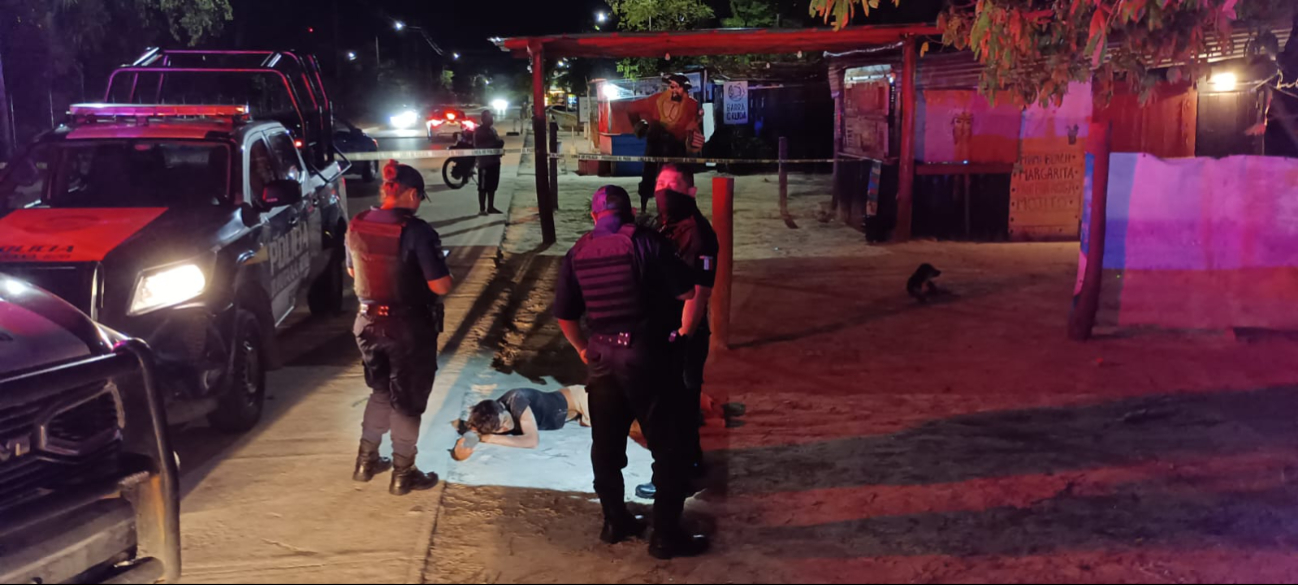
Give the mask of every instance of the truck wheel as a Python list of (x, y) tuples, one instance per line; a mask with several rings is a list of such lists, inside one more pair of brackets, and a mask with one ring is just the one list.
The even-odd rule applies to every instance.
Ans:
[(370, 183), (374, 181), (376, 174), (377, 161), (367, 161), (361, 172), (361, 178), (363, 182)]
[(210, 424), (219, 431), (230, 433), (240, 433), (252, 429), (260, 419), (263, 411), (266, 394), (265, 356), (261, 326), (255, 315), (248, 311), (239, 309), (235, 317), (235, 326), (238, 336), (231, 370), (226, 374), (217, 409), (208, 417)]
[(344, 272), (345, 268), (342, 255), (336, 252), (332, 256), (328, 266), (312, 285), (308, 295), (308, 305), (312, 316), (333, 316), (341, 313), (343, 308), (344, 283)]

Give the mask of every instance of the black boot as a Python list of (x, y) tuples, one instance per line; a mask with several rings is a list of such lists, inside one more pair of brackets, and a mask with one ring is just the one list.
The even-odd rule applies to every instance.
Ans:
[(690, 535), (682, 531), (661, 531), (656, 529), (651, 539), (648, 551), (652, 557), (662, 560), (669, 560), (674, 558), (693, 557), (704, 554), (710, 547), (709, 539), (702, 535)]
[(413, 457), (405, 457), (398, 455), (394, 455), (394, 467), (389, 490), (390, 495), (403, 496), (413, 491), (419, 491), (431, 489), (437, 485), (439, 480), (435, 473), (425, 473), (418, 470), (415, 466)]
[(503, 214), (503, 212), (497, 209), (494, 205), (495, 192), (493, 191), (487, 193), (487, 214)]
[(614, 545), (629, 539), (643, 537), (646, 527), (643, 516), (633, 515), (629, 512), (625, 512), (614, 519), (606, 518), (599, 539), (606, 544)]
[(380, 457), (378, 453), (379, 445), (365, 440), (361, 440), (353, 477), (356, 482), (370, 482), (375, 475), (385, 472), (392, 468), (392, 461), (388, 458)]

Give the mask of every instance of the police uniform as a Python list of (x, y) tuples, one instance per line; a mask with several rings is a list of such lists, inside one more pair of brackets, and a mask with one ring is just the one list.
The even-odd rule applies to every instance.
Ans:
[[(719, 252), (718, 238), (709, 221), (699, 210), (693, 196), (672, 191), (663, 192), (659, 205), (663, 214), (660, 232), (672, 243), (679, 257), (692, 268), (696, 285), (711, 289), (715, 285), (717, 256)], [(709, 355), (711, 334), (708, 316), (706, 312), (692, 336), (682, 342), (684, 347), (680, 355), (683, 372), (683, 382), (693, 405), (697, 409), (700, 403), (704, 378), (704, 368)], [(691, 425), (691, 458), (694, 463), (701, 463), (702, 455), (699, 439), (699, 425)], [(683, 312), (684, 302), (679, 305)]]
[[(363, 359), (365, 380), (372, 391), (363, 417), (361, 446), (355, 479), (364, 482), (387, 467), (387, 461), (378, 458), (377, 449), (383, 435), (390, 433), (397, 470), (393, 476), (392, 493), (408, 491), (398, 481), (411, 479), (401, 473), (414, 474), (414, 484), (424, 483), (422, 474), (413, 467), (421, 417), (425, 412), (437, 369), (437, 341), (443, 314), (438, 296), (429, 289), (427, 283), (450, 275), (436, 230), (409, 210), (373, 208), (359, 214), (351, 223), (346, 237), (348, 267), (354, 271), (355, 291), (362, 306), (352, 329)], [(411, 167), (403, 167), (403, 179), (410, 180), (405, 169), (418, 175)], [(417, 187), (422, 194), (423, 184), (419, 178)]]
[(680, 327), (680, 311), (676, 298), (694, 289), (690, 268), (676, 256), (669, 242), (653, 231), (632, 224), (629, 194), (618, 186), (600, 188), (592, 205), (596, 211), (616, 210), (626, 215), (607, 214), (597, 220), (594, 230), (580, 239), (563, 260), (554, 307), (557, 319), (577, 322), (584, 314), (590, 332), (587, 387), (593, 436), (592, 459), (596, 485), (605, 517), (605, 542), (615, 542), (637, 531), (629, 527), (636, 522), (625, 508), (623, 470), (627, 464), (626, 445), (631, 424), (639, 419), (654, 458), (654, 478), (660, 490), (654, 506), (655, 532), (650, 553), (672, 556), (702, 552), (689, 547), (695, 542), (678, 528), (689, 484), (685, 432), (692, 421), (679, 374), (672, 369), (672, 333)]

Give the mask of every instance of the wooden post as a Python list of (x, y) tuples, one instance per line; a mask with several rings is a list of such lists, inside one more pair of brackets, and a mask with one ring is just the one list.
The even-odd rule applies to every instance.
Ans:
[(734, 179), (730, 177), (713, 177), (713, 211), (712, 223), (718, 239), (719, 249), (717, 261), (717, 275), (711, 298), (711, 309), (710, 313), (713, 349), (725, 350), (730, 348), (730, 325), (734, 250), (734, 220), (733, 216), (734, 200)]
[(788, 179), (787, 166), (784, 161), (788, 159), (788, 145), (787, 138), (782, 136), (778, 142), (778, 157), (780, 162), (778, 167), (779, 179), (779, 207), (781, 215), (786, 225), (791, 229), (797, 229), (797, 225), (794, 221), (788, 209)]
[(833, 218), (837, 219), (842, 215), (843, 199), (841, 181), (843, 172), (839, 157), (843, 149), (843, 113), (844, 101), (843, 96), (844, 72), (840, 70), (831, 70), (830, 75), (831, 91), (833, 92), (834, 106), (833, 163), (831, 179), (832, 191), (831, 205), (833, 210)]
[(553, 245), (557, 240), (554, 216), (552, 207), (553, 197), (549, 192), (550, 184), (548, 176), (548, 151), (545, 109), (545, 79), (543, 49), (539, 42), (534, 42), (528, 47), (532, 62), (533, 82), (533, 122), (535, 170), (538, 206), (544, 243)]
[[(555, 210), (559, 210), (558, 195), (558, 159), (551, 158), (549, 161), (549, 169), (550, 175), (549, 179), (551, 203), (551, 208)], [(550, 135), (549, 144), (549, 148), (552, 153), (557, 154), (559, 150), (559, 127), (556, 121), (549, 121), (549, 128)]]
[(904, 44), (904, 53), (901, 106), (902, 110), (900, 156), (898, 191), (897, 223), (893, 240), (899, 242), (904, 242), (910, 239), (912, 231), (914, 182), (915, 178), (915, 127), (917, 102), (916, 89), (916, 80), (917, 58), (915, 37), (906, 37)]
[(1097, 314), (1101, 295), (1107, 214), (1107, 201), (1111, 148), (1111, 123), (1093, 123), (1090, 128), (1087, 149), (1094, 159), (1089, 223), (1084, 251), (1085, 267), (1080, 293), (1075, 296), (1069, 324), (1068, 338), (1075, 341), (1085, 341), (1091, 337)]
[(964, 177), (964, 230), (966, 239), (971, 239), (971, 217), (972, 195), (972, 173), (966, 173)]

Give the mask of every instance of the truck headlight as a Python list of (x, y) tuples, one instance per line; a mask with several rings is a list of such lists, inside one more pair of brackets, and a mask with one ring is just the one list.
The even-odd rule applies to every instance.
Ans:
[(206, 278), (202, 269), (191, 263), (186, 263), (159, 268), (145, 272), (137, 283), (128, 315), (133, 316), (138, 315), (162, 308), (176, 305), (193, 299), (203, 293), (206, 288)]

